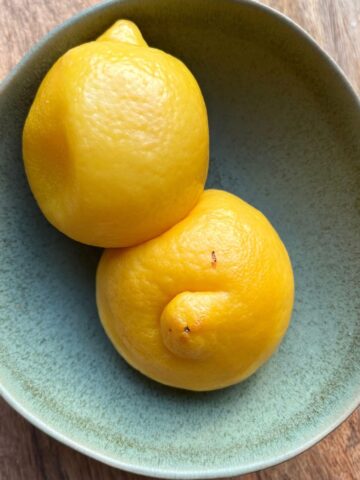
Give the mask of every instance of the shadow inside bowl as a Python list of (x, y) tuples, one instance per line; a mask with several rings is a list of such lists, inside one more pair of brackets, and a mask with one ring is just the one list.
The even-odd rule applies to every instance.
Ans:
[[(27, 58), (4, 87), (0, 99), (0, 279), (0, 373), (2, 385), (31, 415), (75, 442), (119, 466), (153, 474), (193, 476), (232, 474), (268, 464), (300, 449), (330, 427), (355, 405), (360, 383), (360, 337), (358, 287), (360, 250), (359, 193), (360, 118), (358, 102), (340, 75), (318, 50), (290, 25), (250, 2), (177, 0), (165, 5), (165, 0), (131, 1), (105, 3), (54, 33)], [(156, 384), (130, 368), (113, 349), (98, 320), (95, 302), (95, 273), (100, 250), (76, 244), (53, 229), (40, 214), (27, 185), (21, 159), (21, 128), (41, 78), (56, 58), (69, 47), (94, 37), (120, 16), (136, 20), (148, 42), (183, 59), (197, 77), (207, 102), (211, 134), (211, 162), (208, 186), (230, 190), (263, 211), (278, 230), (292, 258), (296, 284), (296, 301), (291, 327), (277, 354), (247, 382), (221, 391), (201, 394), (181, 391)]]

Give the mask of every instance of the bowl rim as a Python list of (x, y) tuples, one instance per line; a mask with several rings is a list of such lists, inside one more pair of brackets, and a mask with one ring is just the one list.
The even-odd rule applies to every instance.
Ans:
[[(360, 384), (357, 389), (353, 399), (347, 406), (341, 415), (337, 416), (326, 426), (320, 429), (317, 434), (300, 446), (292, 448), (274, 457), (253, 462), (245, 466), (244, 465), (196, 470), (181, 470), (174, 468), (168, 468), (141, 466), (121, 460), (90, 447), (53, 427), (40, 415), (33, 412), (30, 407), (25, 405), (17, 395), (4, 385), (0, 377), (0, 395), (10, 406), (33, 425), (63, 444), (77, 451), (112, 467), (134, 473), (158, 478), (189, 479), (210, 479), (241, 475), (256, 472), (282, 463), (302, 453), (318, 443), (332, 432), (346, 420), (360, 405)], [(281, 12), (270, 6), (260, 3), (255, 0), (226, 0), (230, 3), (242, 4), (261, 11), (278, 20), (285, 23), (313, 48), (332, 69), (342, 83), (345, 89), (360, 110), (360, 99), (344, 72), (331, 56), (314, 40), (310, 34), (293, 20)], [(0, 83), (0, 95), (3, 95), (25, 65), (32, 60), (33, 55), (48, 42), (50, 38), (59, 33), (65, 28), (80, 22), (82, 18), (90, 13), (103, 11), (111, 5), (132, 0), (106, 0), (100, 3), (81, 10), (71, 17), (53, 28), (31, 47), (22, 58)]]

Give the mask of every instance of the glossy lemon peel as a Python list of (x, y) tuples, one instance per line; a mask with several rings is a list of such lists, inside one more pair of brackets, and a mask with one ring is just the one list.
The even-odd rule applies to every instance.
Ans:
[(94, 42), (90, 42), (71, 49), (56, 62), (44, 78), (26, 120), (23, 135), (23, 153), (25, 168), (31, 189), (46, 218), (58, 229), (70, 237), (83, 243), (103, 247), (123, 247), (137, 244), (159, 235), (186, 216), (195, 205), (203, 190), (207, 175), (209, 154), (209, 137), (206, 107), (199, 87), (194, 77), (182, 62), (160, 50), (147, 46), (138, 28), (132, 22), (120, 20)]
[(97, 275), (97, 303), (103, 326), (116, 348), (128, 362), (143, 373), (164, 384), (191, 390), (211, 390), (228, 386), (243, 380), (256, 371), (275, 351), (286, 331), (290, 320), (294, 295), (294, 283), (290, 259), (276, 231), (261, 213), (234, 195), (218, 190), (209, 190), (204, 192), (196, 206), (185, 219), (157, 238), (131, 249), (117, 249), (105, 251), (100, 262)]

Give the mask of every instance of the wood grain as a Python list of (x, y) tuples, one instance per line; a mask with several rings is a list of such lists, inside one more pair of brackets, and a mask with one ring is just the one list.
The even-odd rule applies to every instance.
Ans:
[[(133, 480), (143, 478), (107, 467), (74, 451), (52, 439), (32, 426), (0, 399), (0, 480), (123, 480), (128, 479)], [(338, 63), (347, 75), (357, 92), (360, 93), (360, 0), (263, 0), (263, 2), (287, 14), (309, 32), (318, 42)], [(334, 432), (316, 446), (294, 459), (271, 469), (241, 477), (244, 480), (360, 480), (360, 411), (358, 410)], [(32, 44), (57, 24), (81, 9), (98, 2), (94, 0), (0, 0), (0, 80), (16, 64)]]

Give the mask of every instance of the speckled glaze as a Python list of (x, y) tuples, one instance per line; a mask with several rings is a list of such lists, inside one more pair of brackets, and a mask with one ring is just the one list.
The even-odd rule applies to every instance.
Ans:
[[(56, 29), (35, 47), (2, 85), (0, 100), (0, 369), (1, 391), (10, 404), (37, 426), (70, 446), (119, 468), (159, 477), (188, 478), (228, 476), (248, 472), (278, 463), (306, 449), (339, 424), (357, 406), (360, 395), (360, 307), (359, 300), (360, 248), (359, 196), (360, 104), (340, 70), (295, 24), (267, 8), (246, 1), (180, 0), (126, 0), (106, 2), (81, 14)], [(28, 109), (42, 77), (57, 57), (71, 47), (95, 37), (119, 17), (131, 18), (139, 25), (147, 41), (183, 59), (200, 82), (208, 107), (212, 141), (209, 186), (224, 188), (244, 198), (266, 214), (281, 235), (293, 260), (296, 284), (296, 301), (291, 327), (277, 354), (247, 382), (221, 391), (199, 394), (179, 391), (156, 384), (131, 369), (115, 352), (100, 326), (95, 306), (94, 277), (100, 251), (72, 242), (53, 229), (41, 215), (28, 189), (21, 158), (21, 131)]]

